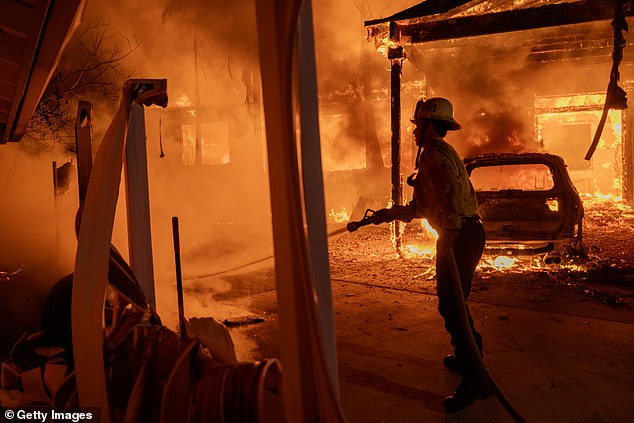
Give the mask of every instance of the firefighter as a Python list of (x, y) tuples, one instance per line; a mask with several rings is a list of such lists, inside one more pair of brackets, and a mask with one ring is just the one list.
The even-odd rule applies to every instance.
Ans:
[[(375, 218), (379, 221), (399, 220), (408, 222), (412, 219), (425, 217), (439, 234), (437, 242), (436, 268), (438, 307), (455, 352), (442, 360), (446, 368), (460, 374), (461, 381), (455, 392), (444, 399), (443, 406), (446, 412), (451, 413), (468, 407), (477, 400), (491, 395), (491, 390), (478, 369), (476, 362), (469, 353), (466, 337), (460, 322), (459, 309), (462, 305), (454, 294), (450, 262), (446, 253), (450, 247), (456, 259), (465, 300), (470, 293), (472, 277), (483, 252), (485, 241), (485, 234), (478, 210), (476, 195), (462, 160), (453, 147), (443, 139), (447, 131), (461, 129), (460, 124), (454, 120), (452, 104), (442, 97), (418, 101), (412, 121), (415, 125), (414, 134), (416, 144), (419, 148), (416, 161), (417, 173), (408, 178), (408, 182), (413, 188), (413, 200), (406, 205), (377, 211)], [(473, 321), (467, 309), (469, 323), (481, 355), (482, 349), (482, 338), (473, 325)]]

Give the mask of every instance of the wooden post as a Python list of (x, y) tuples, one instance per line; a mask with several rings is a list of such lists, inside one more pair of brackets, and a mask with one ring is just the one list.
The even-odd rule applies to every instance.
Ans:
[(92, 166), (92, 103), (83, 100), (79, 102), (75, 125), (75, 131), (77, 158), (77, 169), (78, 177), (79, 199), (80, 205), (84, 204)]
[[(402, 63), (404, 58), (403, 46), (398, 47), (389, 49), (388, 54), (388, 58), (391, 64), (391, 83), (390, 87), (391, 95), (391, 130), (392, 134), (391, 139), (391, 182), (392, 186), (391, 195), (392, 205), (401, 205), (403, 195), (402, 191), (401, 158), (400, 126), (401, 114), (401, 100), (400, 96)], [(402, 240), (401, 227), (399, 222), (395, 221), (393, 228), (394, 246), (400, 257), (402, 254)]]
[[(631, 108), (622, 110), (622, 131), (621, 138), (622, 142), (621, 146), (622, 150), (622, 193), (624, 202), (630, 206), (634, 206), (634, 126), (633, 128), (634, 121)], [(625, 84), (628, 94), (634, 91), (634, 86), (627, 84)]]

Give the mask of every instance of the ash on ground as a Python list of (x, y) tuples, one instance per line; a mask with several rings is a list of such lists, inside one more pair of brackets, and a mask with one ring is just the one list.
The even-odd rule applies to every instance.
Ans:
[[(601, 308), (634, 310), (634, 249), (629, 248), (634, 240), (634, 213), (631, 208), (615, 202), (586, 202), (583, 236), (588, 253), (588, 258), (566, 258), (560, 263), (546, 265), (542, 255), (505, 256), (484, 254), (474, 278), (472, 300), (499, 303), (528, 304), (532, 307), (539, 303), (546, 309), (552, 309), (556, 303), (596, 302), (598, 315)], [(397, 254), (393, 237), (393, 228), (388, 225), (371, 226), (331, 239), (329, 246), (332, 280), (426, 293), (435, 295), (435, 238), (417, 221), (413, 221), (402, 230), (401, 254)]]

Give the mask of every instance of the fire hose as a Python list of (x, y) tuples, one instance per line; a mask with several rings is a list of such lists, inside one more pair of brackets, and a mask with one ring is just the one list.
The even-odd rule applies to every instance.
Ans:
[[(479, 371), (486, 380), (498, 400), (512, 418), (517, 422), (525, 423), (525, 420), (510, 402), (498, 385), (486, 367), (478, 348), (469, 324), (468, 320), (466, 304), (456, 260), (452, 250), (448, 248), (447, 256), (449, 260), (452, 278), (454, 292), (459, 304), (458, 310), (460, 323), (466, 339), (469, 352), (477, 366)], [(387, 223), (393, 220), (371, 209), (367, 209), (361, 220), (348, 222), (346, 226), (327, 233), (328, 238), (348, 232), (353, 232), (361, 227), (373, 224), (378, 225), (383, 223)], [(237, 268), (227, 270), (205, 275), (199, 275), (192, 278), (199, 278), (215, 276), (237, 269)], [(241, 266), (240, 268), (274, 258), (272, 255)]]
[[(488, 370), (483, 360), (472, 332), (467, 313), (467, 308), (462, 287), (458, 266), (452, 249), (449, 245), (446, 252), (448, 258), (452, 277), (452, 286), (459, 305), (458, 308), (460, 324), (467, 342), (468, 350), (480, 373), (484, 377), (498, 400), (512, 418), (517, 422), (525, 422), (525, 420), (510, 402), (498, 385)], [(371, 224), (376, 224), (387, 223), (394, 219), (384, 217), (373, 210), (367, 209), (361, 221), (352, 221), (347, 224), (346, 229), (351, 232), (355, 231), (359, 228)]]
[[(273, 254), (245, 263), (244, 263), (234, 267), (224, 269), (216, 272), (196, 275), (187, 277), (187, 280), (197, 279), (201, 279), (218, 276), (235, 271), (244, 269), (246, 267), (262, 263), (273, 259), (275, 256)], [(327, 236), (329, 238), (346, 233), (351, 231), (345, 226), (334, 230), (328, 233)]]
[(590, 160), (600, 141), (604, 126), (610, 109), (619, 110), (627, 109), (627, 93), (617, 84), (620, 78), (619, 67), (623, 57), (623, 49), (628, 45), (623, 35), (623, 31), (628, 32), (628, 24), (625, 17), (623, 0), (615, 1), (614, 17), (611, 23), (614, 34), (614, 41), (612, 57), (612, 66), (603, 111), (597, 126), (593, 140), (585, 156), (585, 160)]
[(499, 402), (516, 422), (525, 422), (524, 419), (510, 402), (498, 385), (488, 370), (479, 351), (468, 320), (467, 311), (458, 268), (454, 254), (450, 246), (446, 252), (450, 265), (454, 292), (459, 304), (458, 310), (462, 329), (466, 338), (469, 351), (481, 374), (485, 378)]

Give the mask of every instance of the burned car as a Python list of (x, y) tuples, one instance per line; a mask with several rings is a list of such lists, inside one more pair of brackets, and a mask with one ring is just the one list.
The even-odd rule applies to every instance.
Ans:
[(548, 252), (549, 259), (556, 262), (563, 254), (581, 256), (585, 255), (582, 237), (583, 218), (584, 214), (583, 205), (567, 171), (565, 163), (560, 156), (542, 153), (499, 153), (482, 155), (465, 158), (465, 164), (478, 197), (479, 207), (487, 237), (487, 250), (499, 250), (515, 254)]

